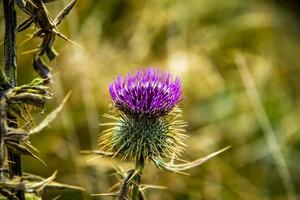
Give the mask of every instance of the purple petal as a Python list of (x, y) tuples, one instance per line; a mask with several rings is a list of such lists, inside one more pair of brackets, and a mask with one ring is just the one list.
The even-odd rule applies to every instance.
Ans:
[(116, 81), (109, 86), (109, 91), (113, 102), (116, 107), (123, 112), (132, 114), (137, 115), (141, 115), (153, 117), (156, 116), (161, 116), (167, 114), (181, 99), (181, 83), (179, 77), (173, 80), (171, 74), (150, 68), (146, 69), (139, 70), (134, 74), (129, 74), (123, 77), (118, 77)]

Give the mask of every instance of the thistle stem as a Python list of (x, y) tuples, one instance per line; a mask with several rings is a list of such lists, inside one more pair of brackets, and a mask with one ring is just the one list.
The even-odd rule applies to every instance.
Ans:
[(136, 180), (134, 186), (133, 184), (132, 195), (132, 200), (142, 200), (142, 197), (139, 190), (139, 186), (141, 182), (141, 179), (142, 171), (136, 175), (135, 180)]
[(119, 196), (119, 200), (127, 200), (128, 198), (128, 190), (130, 183), (129, 181), (132, 177), (134, 173), (134, 170), (130, 170), (128, 173), (128, 174), (124, 179), (121, 187)]
[[(16, 42), (17, 24), (16, 20), (15, 1), (11, 0), (3, 0), (3, 4), (5, 24), (4, 50), (4, 73), (1, 77), (1, 90), (5, 90), (16, 86), (17, 59), (16, 46), (17, 48)], [(11, 152), (8, 152), (8, 159), (10, 160), (9, 169), (9, 173), (11, 177), (16, 176), (22, 176), (22, 168), (21, 159), (20, 155), (15, 154)], [(24, 191), (17, 191), (16, 195), (19, 200), (25, 200)], [(3, 154), (4, 150), (3, 141), (1, 140), (1, 150), (0, 154)], [(14, 121), (17, 119), (7, 116), (10, 120)], [(8, 126), (17, 126), (14, 124), (9, 122)], [(5, 132), (1, 131), (2, 136), (2, 140), (5, 133)], [(4, 128), (1, 123), (1, 129)], [(3, 91), (0, 92), (3, 94)]]
[(133, 188), (131, 190), (131, 200), (141, 200), (143, 199), (141, 194), (139, 191), (139, 186), (141, 181), (141, 177), (144, 166), (144, 159), (139, 159), (136, 163), (135, 169), (129, 170), (127, 175), (124, 179), (121, 186), (119, 194), (119, 200), (128, 200), (128, 197), (130, 192), (129, 188)]
[(144, 158), (142, 157), (139, 159), (137, 159), (136, 164), (136, 169), (138, 172), (136, 176), (135, 177), (135, 184), (133, 184), (132, 193), (132, 200), (141, 200), (143, 199), (139, 190), (139, 186), (141, 182), (141, 178), (144, 167)]

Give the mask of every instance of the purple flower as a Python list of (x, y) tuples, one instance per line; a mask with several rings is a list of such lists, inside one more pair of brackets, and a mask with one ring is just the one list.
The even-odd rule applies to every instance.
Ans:
[(145, 69), (139, 70), (134, 74), (129, 74), (123, 77), (118, 77), (116, 81), (110, 85), (109, 90), (112, 100), (117, 109), (118, 109), (126, 114), (139, 115), (137, 116), (157, 117), (162, 116), (168, 113), (181, 99), (181, 84), (179, 78), (173, 79), (170, 73), (163, 72), (152, 68)]

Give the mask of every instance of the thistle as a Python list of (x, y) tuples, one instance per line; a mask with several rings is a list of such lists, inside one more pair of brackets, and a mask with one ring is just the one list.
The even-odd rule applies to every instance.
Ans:
[(104, 124), (112, 127), (104, 132), (99, 141), (100, 145), (105, 152), (114, 152), (114, 155), (125, 160), (134, 160), (141, 163), (150, 158), (168, 158), (179, 155), (184, 146), (183, 139), (185, 138), (184, 131), (185, 122), (181, 118), (181, 110), (176, 105), (181, 101), (181, 84), (179, 78), (173, 80), (171, 74), (152, 69), (145, 69), (139, 71), (132, 75), (130, 74), (124, 77), (118, 77), (116, 81), (110, 85), (109, 90), (112, 100), (112, 113), (106, 116), (114, 121), (111, 123)]
[[(135, 169), (130, 170), (125, 174), (120, 173), (122, 179), (119, 191), (105, 194), (106, 195), (118, 196), (120, 200), (131, 199), (145, 199), (144, 189), (151, 186), (140, 185), (142, 172), (146, 161), (151, 161), (159, 168), (174, 172), (180, 172), (199, 165), (216, 155), (227, 149), (226, 148), (194, 161), (174, 164), (174, 160), (180, 160), (178, 157), (185, 147), (184, 140), (188, 136), (184, 135), (186, 123), (182, 119), (182, 113), (178, 105), (182, 99), (182, 95), (181, 82), (179, 78), (173, 78), (169, 72), (164, 72), (151, 68), (139, 70), (134, 74), (129, 74), (123, 77), (118, 77), (115, 82), (109, 86), (109, 92), (112, 100), (111, 113), (103, 115), (112, 121), (100, 125), (109, 127), (101, 133), (99, 140), (99, 145), (101, 150), (91, 152), (98, 155), (114, 157), (129, 161), (135, 161)], [(171, 160), (171, 162), (166, 162), (166, 160)]]

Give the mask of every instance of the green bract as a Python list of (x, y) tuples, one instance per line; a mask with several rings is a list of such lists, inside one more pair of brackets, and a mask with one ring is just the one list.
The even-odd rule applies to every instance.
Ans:
[(113, 122), (102, 124), (104, 126), (111, 126), (100, 135), (99, 143), (102, 149), (107, 152), (113, 152), (115, 156), (125, 160), (130, 160), (141, 159), (145, 160), (149, 158), (170, 158), (179, 155), (185, 145), (184, 146), (183, 140), (187, 136), (183, 134), (185, 123), (181, 118), (181, 110), (178, 108), (173, 108), (173, 110), (168, 114), (164, 116), (151, 118), (147, 117), (135, 117), (130, 115), (126, 115), (118, 111), (114, 111), (109, 115), (104, 115), (109, 119), (113, 120)]

